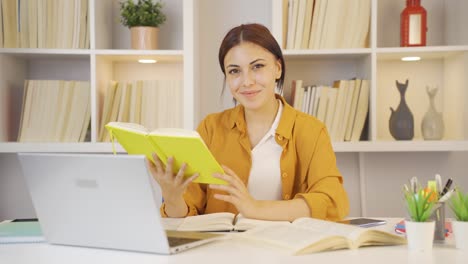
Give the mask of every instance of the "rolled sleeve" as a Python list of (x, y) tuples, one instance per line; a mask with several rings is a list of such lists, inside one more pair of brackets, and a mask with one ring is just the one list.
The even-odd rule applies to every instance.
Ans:
[(343, 179), (336, 165), (336, 157), (331, 144), (329, 136), (325, 127), (323, 127), (320, 132), (315, 142), (315, 148), (310, 160), (306, 175), (306, 189), (301, 192), (296, 194), (295, 197), (300, 197), (305, 200), (310, 210), (311, 217), (336, 221), (342, 219), (349, 213), (349, 202), (348, 197), (343, 185)]

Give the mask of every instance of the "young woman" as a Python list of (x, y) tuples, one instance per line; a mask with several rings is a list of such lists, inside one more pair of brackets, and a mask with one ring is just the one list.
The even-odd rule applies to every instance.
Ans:
[(183, 179), (184, 167), (174, 175), (172, 168), (173, 158), (168, 158), (168, 165), (165, 170), (160, 160), (155, 156), (155, 164), (149, 162), (151, 172), (161, 187), (164, 199), (161, 211), (162, 216), (176, 217), (219, 212), (239, 213), (248, 218), (268, 220), (293, 220), (300, 217), (311, 217), (332, 220), (342, 219), (349, 212), (349, 204), (327, 130), (323, 124), (313, 117), (294, 109), (279, 95), (274, 92), (282, 89), (285, 73), (285, 64), (280, 47), (267, 28), (259, 24), (244, 24), (230, 30), (225, 37), (219, 50), (219, 62), (227, 85), (238, 106), (219, 113), (208, 115), (198, 127), (198, 131), (212, 153), (225, 170), (225, 174), (213, 175), (226, 181), (229, 185), (207, 185), (192, 183), (197, 174), (188, 179)]

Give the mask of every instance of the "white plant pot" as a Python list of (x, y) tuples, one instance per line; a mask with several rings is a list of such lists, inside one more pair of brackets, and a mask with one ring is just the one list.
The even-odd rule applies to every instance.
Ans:
[(452, 223), (453, 234), (455, 239), (455, 244), (457, 249), (468, 249), (468, 222), (457, 221), (453, 220)]
[(408, 246), (410, 250), (428, 251), (432, 250), (433, 244), (435, 225), (435, 221), (427, 222), (420, 222), (406, 221), (405, 219), (405, 224)]

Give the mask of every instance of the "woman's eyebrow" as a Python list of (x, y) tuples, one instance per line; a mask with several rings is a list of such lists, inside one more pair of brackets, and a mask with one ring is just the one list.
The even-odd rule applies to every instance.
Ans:
[[(250, 65), (254, 64), (259, 61), (263, 61), (265, 60), (261, 58), (257, 58), (259, 59), (256, 59), (249, 63)], [(240, 67), (239, 65), (233, 64), (228, 64), (230, 65), (226, 66), (226, 68), (233, 67)]]

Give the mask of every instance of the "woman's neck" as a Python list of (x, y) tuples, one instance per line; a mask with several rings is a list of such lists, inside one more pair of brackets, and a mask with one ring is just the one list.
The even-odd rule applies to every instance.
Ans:
[(255, 110), (251, 110), (245, 109), (245, 119), (248, 127), (251, 127), (252, 125), (257, 126), (266, 127), (270, 128), (276, 116), (279, 107), (279, 103), (277, 99), (275, 97), (274, 99), (263, 107), (259, 109)]

